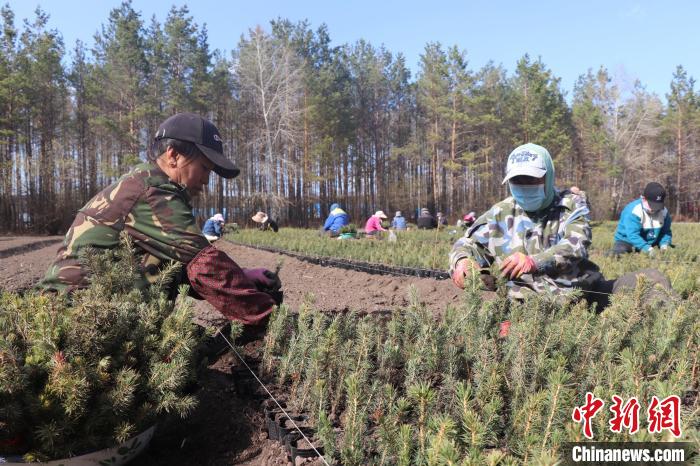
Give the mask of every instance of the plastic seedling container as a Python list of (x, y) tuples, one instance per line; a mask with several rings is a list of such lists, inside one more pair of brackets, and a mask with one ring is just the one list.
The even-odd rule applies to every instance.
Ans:
[[(284, 415), (280, 409), (272, 400), (266, 400), (263, 404), (265, 421), (268, 432), (268, 438), (272, 440), (281, 440), (281, 437), (279, 436), (278, 421), (279, 417), (284, 417)], [(284, 408), (285, 406), (283, 403), (282, 405)]]
[[(296, 430), (294, 427), (287, 424), (288, 418), (283, 414), (277, 417), (277, 427), (278, 439), (284, 444), (284, 440), (289, 433), (296, 432)], [(304, 415), (290, 415), (291, 418), (297, 425), (308, 420), (308, 416)]]
[(314, 458), (324, 454), (323, 446), (317, 446), (318, 442), (314, 437), (315, 432), (310, 429), (301, 428), (305, 436), (315, 445), (315, 451), (307, 442), (300, 433), (295, 431), (288, 434), (285, 438), (285, 445), (289, 459), (291, 460), (292, 464), (296, 464), (296, 458)]
[(65, 459), (60, 459), (42, 463), (27, 463), (23, 461), (21, 457), (14, 456), (0, 457), (0, 463), (4, 466), (25, 466), (29, 464), (47, 466), (121, 466), (126, 464), (142, 452), (150, 442), (154, 434), (156, 426), (154, 425), (143, 432), (117, 446)]

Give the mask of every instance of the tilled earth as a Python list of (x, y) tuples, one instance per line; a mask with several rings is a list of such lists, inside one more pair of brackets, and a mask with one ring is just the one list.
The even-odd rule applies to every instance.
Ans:
[[(200, 375), (199, 406), (187, 420), (169, 420), (160, 425), (149, 449), (131, 464), (140, 466), (155, 465), (272, 465), (287, 464), (284, 451), (277, 442), (269, 440), (264, 429), (261, 403), (266, 397), (252, 376), (231, 351), (225, 351)], [(228, 254), (243, 268), (262, 267), (273, 269), (279, 266), (286, 304), (295, 311), (303, 302), (325, 312), (342, 312), (353, 310), (364, 312), (379, 312), (400, 309), (409, 303), (411, 294), (436, 314), (441, 313), (447, 305), (458, 303), (460, 293), (449, 281), (380, 275), (321, 266), (286, 256), (220, 241), (215, 245)], [(0, 289), (21, 291), (28, 289), (41, 278), (52, 261), (60, 244), (61, 237), (0, 237)], [(197, 302), (197, 320), (215, 325), (224, 324), (223, 316), (205, 302)], [(254, 365), (261, 344), (259, 340), (243, 345), (246, 358)]]
[(0, 289), (17, 290), (28, 288), (41, 279), (55, 256), (63, 237), (0, 237)]

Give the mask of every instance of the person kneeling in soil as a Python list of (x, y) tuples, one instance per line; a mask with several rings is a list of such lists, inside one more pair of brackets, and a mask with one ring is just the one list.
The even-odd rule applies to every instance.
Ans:
[(434, 229), (438, 227), (437, 220), (432, 216), (427, 208), (422, 208), (418, 217), (416, 221), (417, 227), (419, 229)]
[(224, 178), (234, 178), (240, 171), (224, 156), (220, 134), (215, 125), (195, 114), (179, 113), (165, 120), (158, 129), (153, 145), (151, 163), (141, 164), (99, 193), (80, 210), (68, 232), (55, 260), (38, 286), (40, 290), (58, 292), (85, 288), (89, 280), (88, 272), (79, 260), (80, 253), (87, 248), (110, 249), (118, 247), (122, 232), (131, 238), (142, 267), (142, 274), (134, 286), (143, 289), (159, 279), (161, 272), (172, 260), (184, 265), (180, 275), (171, 285), (171, 297), (175, 296), (179, 284), (189, 284), (195, 297), (204, 298), (227, 318), (260, 328), (281, 298), (279, 278), (273, 272), (263, 269), (241, 269), (227, 254), (211, 245), (197, 225), (192, 212), (191, 197), (199, 194), (208, 182), (211, 170)]
[(365, 233), (367, 236), (374, 237), (378, 236), (382, 232), (388, 231), (382, 226), (382, 219), (386, 220), (387, 217), (382, 210), (379, 210), (368, 219), (365, 226)]
[(612, 252), (615, 256), (635, 251), (647, 253), (651, 258), (655, 254), (656, 248), (661, 251), (668, 249), (672, 242), (671, 219), (669, 212), (664, 206), (664, 202), (666, 194), (665, 189), (658, 183), (650, 181), (645, 188), (642, 196), (628, 204), (623, 210), (614, 237), (615, 241)]
[(495, 263), (499, 265), (501, 275), (507, 278), (508, 293), (511, 298), (522, 299), (526, 294), (536, 292), (550, 292), (556, 295), (566, 294), (576, 289), (593, 290), (603, 279), (597, 266), (588, 260), (587, 249), (591, 242), (591, 228), (589, 224), (589, 208), (585, 192), (558, 191), (554, 186), (555, 172), (551, 156), (545, 148), (534, 144), (526, 144), (516, 148), (508, 157), (506, 175), (502, 183), (508, 183), (512, 195), (493, 206), (475, 222), (455, 244), (450, 254), (450, 274), (455, 285), (464, 289), (465, 278), (475, 271), (481, 274), (482, 281), (492, 288), (496, 281), (490, 275), (490, 266)]
[(342, 209), (338, 203), (333, 203), (330, 207), (330, 211), (329, 215), (320, 231), (320, 235), (326, 235), (332, 237), (337, 237), (340, 233), (341, 228), (349, 224), (349, 215)]
[(273, 220), (269, 218), (267, 214), (259, 210), (251, 219), (255, 222), (259, 224), (257, 228), (261, 231), (267, 231), (271, 230), (276, 233), (279, 229), (278, 224)]
[(402, 212), (400, 211), (396, 211), (395, 216), (392, 221), (391, 225), (392, 229), (400, 231), (404, 231), (407, 230), (407, 223), (405, 217), (402, 216)]
[(218, 213), (206, 221), (202, 229), (202, 232), (208, 241), (213, 242), (221, 238), (223, 231), (223, 226), (225, 222), (223, 215)]

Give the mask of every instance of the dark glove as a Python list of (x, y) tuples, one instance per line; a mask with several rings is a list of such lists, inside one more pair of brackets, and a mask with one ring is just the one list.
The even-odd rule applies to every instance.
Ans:
[(274, 300), (276, 305), (281, 305), (283, 301), (283, 291), (279, 290), (275, 290), (277, 291), (266, 291), (267, 294)]
[(267, 292), (272, 291), (278, 291), (281, 287), (281, 282), (277, 274), (269, 270), (262, 268), (256, 268), (254, 269), (242, 269), (246, 277), (253, 282), (258, 290)]

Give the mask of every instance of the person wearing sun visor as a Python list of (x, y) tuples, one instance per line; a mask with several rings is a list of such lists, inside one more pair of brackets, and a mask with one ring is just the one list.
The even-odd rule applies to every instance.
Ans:
[(508, 185), (511, 196), (497, 203), (479, 217), (463, 236), (454, 245), (450, 255), (450, 274), (455, 285), (464, 289), (466, 277), (477, 271), (486, 285), (493, 285), (494, 279), (491, 275), (492, 266), (497, 266), (498, 272), (506, 279), (510, 298), (522, 299), (526, 294), (548, 292), (558, 295), (566, 294), (576, 289), (592, 289), (602, 277), (597, 266), (588, 260), (587, 250), (591, 242), (591, 228), (589, 224), (589, 207), (585, 192), (578, 189), (560, 191), (555, 186), (555, 169), (549, 152), (542, 146), (528, 143), (513, 150), (508, 157), (503, 183)]
[(280, 282), (275, 273), (264, 269), (242, 269), (225, 253), (211, 245), (198, 226), (192, 212), (191, 198), (199, 195), (208, 182), (211, 170), (223, 178), (234, 178), (240, 171), (223, 153), (223, 144), (218, 130), (213, 123), (193, 113), (179, 113), (165, 120), (159, 127), (153, 140), (149, 163), (137, 164), (132, 170), (98, 193), (79, 211), (68, 232), (55, 260), (38, 286), (41, 290), (51, 292), (67, 292), (86, 287), (89, 281), (89, 272), (79, 259), (81, 251), (92, 249), (100, 250), (117, 248), (120, 243), (120, 234), (126, 234), (131, 239), (141, 271), (133, 286), (143, 290), (159, 279), (162, 271), (173, 261), (181, 263), (183, 267), (181, 275), (171, 283), (171, 296), (181, 284), (189, 284), (195, 297), (204, 298), (226, 317), (251, 325), (264, 324), (273, 308), (281, 299)]

